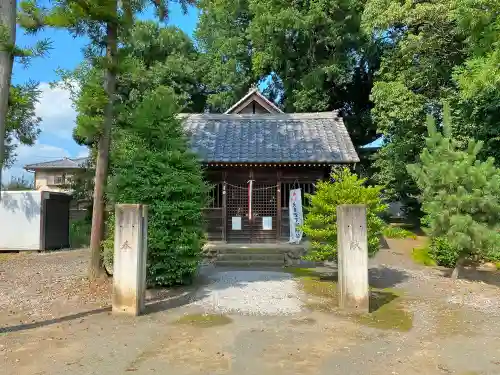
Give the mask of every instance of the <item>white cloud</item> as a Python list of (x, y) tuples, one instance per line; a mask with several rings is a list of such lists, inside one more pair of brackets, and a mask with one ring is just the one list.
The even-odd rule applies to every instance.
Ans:
[(36, 104), (36, 115), (42, 118), (41, 129), (43, 133), (49, 133), (64, 139), (71, 139), (72, 135), (72, 131), (75, 126), (76, 112), (72, 106), (72, 103), (69, 90), (61, 86), (52, 87), (47, 83), (42, 82), (39, 86), (39, 90), (41, 91), (40, 101)]
[(33, 175), (24, 169), (24, 165), (37, 163), (69, 157), (83, 157), (88, 156), (88, 148), (77, 145), (72, 138), (72, 132), (75, 125), (76, 113), (72, 105), (70, 91), (64, 87), (60, 86), (52, 87), (47, 83), (41, 83), (39, 87), (41, 94), (39, 101), (36, 105), (36, 115), (42, 118), (41, 129), (41, 133), (37, 142), (32, 146), (19, 145), (15, 150), (16, 156), (13, 166), (9, 169), (2, 172), (2, 181), (8, 181), (13, 177), (22, 177), (32, 179)]
[(86, 147), (85, 149), (82, 149), (76, 156), (76, 158), (81, 158), (90, 156), (89, 155), (89, 151)]

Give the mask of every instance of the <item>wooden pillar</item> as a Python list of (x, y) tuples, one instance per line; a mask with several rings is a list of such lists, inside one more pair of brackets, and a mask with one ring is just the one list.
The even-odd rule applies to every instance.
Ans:
[(359, 312), (369, 312), (368, 258), (367, 230), (366, 217), (366, 205), (341, 205), (337, 207), (337, 226), (339, 286), (339, 306), (341, 309), (352, 310)]
[(131, 315), (139, 315), (144, 309), (145, 300), (146, 280), (147, 240), (147, 206), (139, 204), (117, 204), (115, 210), (115, 229), (114, 248), (113, 281), (112, 309), (113, 313), (123, 313)]
[(227, 181), (226, 183), (227, 176), (227, 172), (223, 172), (223, 182), (222, 186), (223, 190), (222, 195), (222, 241), (227, 242)]
[(282, 207), (281, 196), (281, 177), (282, 173), (279, 169), (277, 172), (277, 219), (276, 238), (277, 242), (281, 242), (281, 233), (282, 225), (281, 227), (282, 212), (281, 205)]

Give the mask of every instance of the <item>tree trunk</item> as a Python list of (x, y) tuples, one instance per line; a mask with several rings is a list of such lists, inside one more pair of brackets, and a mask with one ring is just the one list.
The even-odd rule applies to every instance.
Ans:
[(455, 267), (451, 275), (451, 278), (454, 279), (458, 279), (461, 274), (463, 274), (463, 266), (466, 260), (466, 257), (464, 256), (460, 256), (457, 260)]
[(0, 190), (2, 185), (2, 173), (5, 156), (5, 140), (8, 105), (11, 77), (12, 73), (13, 59), (12, 49), (15, 44), (16, 32), (16, 0), (0, 0), (0, 28), (4, 29), (0, 31), (0, 36), (5, 33), (8, 40), (0, 40)]
[(101, 242), (104, 236), (104, 191), (106, 183), (108, 171), (111, 132), (114, 119), (114, 101), (116, 81), (117, 51), (117, 22), (109, 22), (107, 25), (107, 45), (106, 49), (107, 63), (105, 77), (105, 89), (108, 100), (104, 110), (104, 119), (102, 132), (99, 139), (96, 165), (92, 220), (91, 237), (90, 241), (91, 257), (89, 269), (89, 278), (92, 282), (102, 275), (101, 249)]

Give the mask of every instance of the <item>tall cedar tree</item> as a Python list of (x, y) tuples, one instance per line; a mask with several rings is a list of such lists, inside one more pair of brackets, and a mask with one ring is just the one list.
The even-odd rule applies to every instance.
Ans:
[(451, 104), (456, 122), (453, 131), (456, 140), (466, 144), (469, 138), (483, 141), (484, 145), (481, 151), (481, 157), (494, 156), (498, 167), (500, 160), (500, 129), (497, 124), (500, 113), (500, 45), (497, 41), (500, 37), (500, 3), (496, 0), (451, 0), (427, 1), (367, 0), (363, 15), (363, 26), (367, 34), (387, 43), (371, 94), (374, 105), (372, 112), (373, 120), (377, 125), (378, 132), (384, 135), (386, 142), (380, 151), (375, 166), (378, 170), (375, 179), (387, 186), (386, 193), (390, 193), (394, 198), (410, 204), (410, 207), (419, 208), (415, 197), (418, 193), (417, 187), (406, 171), (405, 165), (415, 162), (425, 145), (426, 128), (424, 119), (427, 112), (440, 120), (442, 100), (447, 100)]
[(13, 52), (15, 44), (16, 32), (16, 11), (17, 7), (16, 0), (0, 0), (0, 187), (1, 185), (1, 179), (5, 156), (5, 143), (4, 139), (6, 131), (8, 104), (13, 63), (14, 56)]
[[(120, 36), (126, 35), (134, 20), (134, 15), (143, 10), (150, 3), (142, 1), (93, 0), (89, 1), (77, 0), (54, 0), (52, 8), (46, 9), (37, 6), (35, 0), (27, 0), (22, 3), (24, 17), (32, 20), (32, 29), (36, 30), (46, 26), (65, 28), (77, 36), (86, 35), (91, 41), (88, 52), (95, 59), (101, 55), (101, 49), (105, 47), (105, 57), (99, 59), (105, 69), (104, 88), (106, 100), (103, 116), (103, 122), (97, 144), (97, 158), (96, 162), (91, 237), (90, 245), (91, 251), (91, 257), (89, 265), (89, 279), (94, 280), (100, 276), (102, 270), (101, 257), (101, 244), (104, 234), (104, 191), (108, 173), (109, 155), (111, 132), (115, 118), (114, 107), (117, 75), (119, 70), (118, 44)], [(168, 16), (168, 0), (152, 0), (160, 18), (165, 20)], [(192, 0), (179, 0), (185, 11)]]
[(420, 191), (420, 198), (425, 216), (423, 221), (427, 226), (426, 231), (431, 238), (444, 238), (448, 244), (458, 251), (459, 257), (452, 276), (456, 278), (465, 259), (469, 257), (483, 257), (488, 254), (500, 252), (500, 236), (498, 232), (500, 228), (500, 170), (494, 166), (494, 158), (488, 158), (485, 162), (477, 159), (483, 145), (481, 141), (470, 140), (466, 149), (461, 148), (459, 143), (451, 135), (452, 125), (449, 105), (444, 105), (442, 133), (437, 130), (434, 118), (429, 116), (427, 120), (428, 136), (426, 140), (426, 146), (420, 155), (420, 162), (407, 167), (409, 173), (414, 179)]
[[(41, 40), (31, 48), (20, 48), (15, 44), (16, 38), (16, 30), (17, 0), (0, 0), (0, 186), (2, 182), (2, 172), (3, 168), (9, 167), (15, 158), (14, 151), (18, 144), (32, 145), (39, 134), (38, 126), (41, 119), (35, 115), (35, 105), (38, 101), (40, 93), (37, 83), (31, 82), (19, 85), (11, 85), (11, 79), (14, 59), (18, 59), (23, 64), (27, 64), (32, 57), (44, 55), (50, 46), (48, 40)], [(21, 19), (20, 26), (25, 26)]]
[(368, 250), (370, 256), (374, 255), (380, 248), (380, 240), (385, 222), (378, 216), (388, 208), (382, 203), (381, 194), (382, 186), (366, 186), (366, 179), (361, 179), (347, 168), (343, 167), (338, 169), (333, 169), (329, 181), (319, 181), (316, 185), (315, 195), (306, 195), (310, 202), (308, 206), (303, 228), (304, 232), (311, 241), (311, 249), (306, 258), (315, 261), (334, 260), (337, 256), (337, 222), (336, 209), (339, 204), (365, 204), (367, 208)]
[[(181, 121), (176, 114), (178, 110), (175, 94), (171, 88), (161, 87), (146, 95), (134, 111), (133, 128), (119, 129), (112, 153), (113, 173), (110, 183), (110, 203), (142, 203), (148, 205), (148, 245), (147, 280), (149, 285), (164, 286), (189, 283), (197, 269), (201, 254), (204, 237), (204, 222), (202, 212), (208, 196), (208, 187), (204, 182), (201, 167), (195, 154), (190, 151), (187, 140), (183, 132)], [(112, 232), (108, 242), (112, 243)], [(112, 260), (105, 253), (105, 259)]]

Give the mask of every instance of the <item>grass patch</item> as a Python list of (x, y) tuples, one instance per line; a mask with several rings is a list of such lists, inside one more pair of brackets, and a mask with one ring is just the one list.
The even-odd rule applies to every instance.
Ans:
[(316, 321), (315, 319), (310, 317), (305, 317), (307, 318), (301, 318), (293, 319), (289, 322), (293, 325), (312, 325), (316, 323)]
[(71, 223), (69, 232), (70, 246), (72, 248), (78, 248), (85, 247), (89, 246), (90, 240), (91, 223), (86, 220), (78, 220)]
[(232, 323), (232, 319), (226, 315), (212, 314), (189, 314), (181, 317), (174, 323), (181, 324), (185, 324), (195, 326), (195, 327), (206, 328), (217, 326), (220, 326)]
[(337, 281), (336, 276), (322, 274), (312, 269), (296, 267), (284, 268), (284, 271), (293, 275), (297, 278), (301, 288), (308, 296), (314, 297), (315, 301), (308, 301), (305, 306), (311, 310), (325, 312), (333, 312), (338, 306)]
[(404, 332), (410, 331), (413, 326), (413, 314), (405, 309), (402, 303), (402, 299), (401, 295), (395, 294), (391, 291), (377, 290), (372, 290), (370, 294), (370, 313), (357, 316), (354, 319), (359, 323), (371, 327), (386, 330), (394, 330)]
[(426, 266), (436, 266), (437, 264), (435, 260), (431, 257), (429, 246), (424, 246), (426, 247), (422, 247), (414, 248), (412, 251), (412, 258), (415, 263), (420, 264)]
[(495, 262), (495, 266), (497, 270), (500, 270), (500, 262)]
[(412, 239), (416, 240), (417, 236), (412, 232), (399, 226), (387, 225), (383, 230), (383, 236), (387, 238), (396, 239)]
[(17, 252), (0, 252), (0, 262), (8, 261), (9, 260), (14, 258), (14, 257), (19, 255), (19, 253)]
[(284, 267), (284, 272), (289, 273), (297, 277), (319, 277), (322, 275), (321, 274), (314, 270), (309, 268), (293, 267), (286, 267), (285, 269)]
[[(405, 309), (403, 305), (403, 294), (400, 289), (386, 288), (382, 289), (370, 287), (370, 313), (357, 316), (354, 316), (355, 321), (361, 324), (375, 328), (402, 331), (402, 332), (409, 331), (413, 325), (413, 314)], [(338, 290), (335, 276), (323, 275), (311, 269), (303, 268), (287, 268), (284, 272), (290, 272), (298, 278), (301, 288), (308, 296), (313, 297), (305, 305), (308, 309), (327, 313), (338, 312)]]

